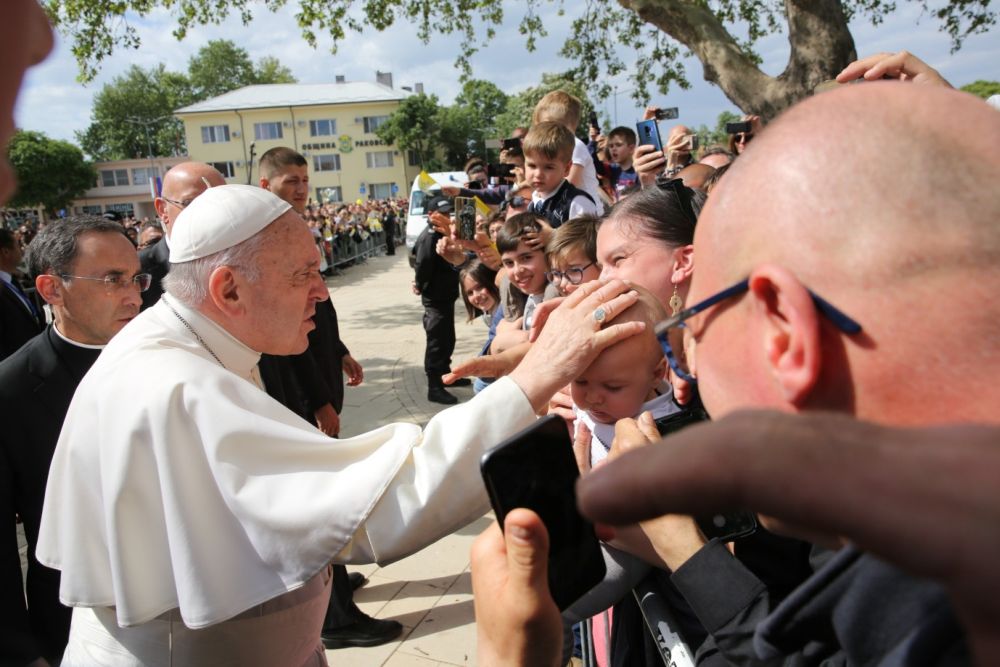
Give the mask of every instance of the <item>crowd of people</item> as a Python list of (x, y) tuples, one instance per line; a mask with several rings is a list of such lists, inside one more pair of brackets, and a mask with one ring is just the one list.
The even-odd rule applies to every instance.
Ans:
[[(366, 617), (353, 605), (344, 563), (385, 562), (412, 553), (482, 515), (488, 505), (477, 467), (484, 452), (550, 413), (564, 417), (580, 474), (578, 506), (599, 528), (606, 576), (571, 605), (559, 610), (548, 592), (547, 551), (559, 531), (528, 510), (514, 510), (478, 538), (471, 557), (480, 665), (564, 665), (573, 653), (574, 626), (589, 618), (595, 664), (662, 664), (665, 646), (696, 664), (989, 665), (999, 658), (1000, 586), (991, 557), (996, 541), (998, 310), (991, 296), (999, 286), (998, 111), (950, 86), (921, 60), (902, 52), (856, 61), (838, 80), (872, 81), (818, 94), (773, 119), (747, 118), (728, 146), (697, 151), (686, 127), (673, 127), (661, 149), (649, 149), (624, 127), (579, 140), (580, 101), (559, 90), (542, 98), (526, 131), (504, 146), (511, 182), (493, 188), (472, 164), (467, 188), (447, 188), (427, 202), (428, 228), (416, 242), (414, 286), (426, 309), (428, 398), (456, 404), (445, 383), (477, 376), (477, 395), (436, 415), (425, 427), (400, 422), (338, 440), (344, 384), (362, 383), (364, 370), (340, 339), (336, 312), (320, 274), (325, 234), (384, 224), (385, 208), (309, 209), (307, 161), (288, 147), (261, 156), (258, 186), (229, 185), (209, 164), (187, 163), (171, 169), (156, 203), (164, 237), (140, 251), (119, 222), (80, 215), (44, 227), (26, 249), (35, 289), (54, 315), (49, 326), (10, 275), (23, 257), (13, 233), (0, 234), (2, 302), (37, 331), (0, 364), (0, 502), (8, 519), (20, 515), (29, 545), (29, 570), (23, 587), (15, 549), (5, 548), (0, 590), (7, 613), (0, 648), (6, 662), (65, 665), (324, 665), (324, 647), (397, 637), (400, 624)], [(0, 31), (8, 76), (0, 80), (0, 112), (10, 118), (23, 72), (51, 49), (51, 28), (34, 0), (14, 0)], [(460, 291), (470, 322), (481, 318), (489, 331), (481, 356), (452, 367), (455, 301)], [(663, 601), (666, 617), (646, 620), (630, 591), (640, 585)], [(701, 516), (751, 510), (758, 520), (736, 532)], [(929, 173), (962, 173), (950, 188), (928, 188)], [(10, 196), (10, 178), (0, 170), (0, 199)]]

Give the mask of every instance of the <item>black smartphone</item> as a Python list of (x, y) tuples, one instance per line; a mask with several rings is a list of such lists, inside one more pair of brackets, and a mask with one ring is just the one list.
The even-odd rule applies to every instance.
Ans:
[(481, 470), (491, 503), (501, 527), (508, 512), (516, 508), (529, 508), (539, 515), (549, 533), (548, 579), (550, 592), (560, 610), (564, 610), (588, 591), (603, 580), (606, 570), (602, 553), (593, 526), (580, 515), (576, 507), (575, 484), (579, 474), (565, 422), (558, 416), (548, 415), (483, 455), (481, 462)]
[(726, 130), (727, 134), (734, 135), (732, 134), (748, 133), (752, 132), (752, 124), (748, 121), (744, 121), (742, 122), (732, 122), (726, 124)]
[(522, 146), (522, 140), (518, 137), (511, 138), (503, 138), (501, 144), (503, 151), (512, 151), (516, 153), (520, 153)]
[(677, 107), (672, 107), (670, 108), (663, 108), (655, 110), (655, 119), (660, 120), (677, 119), (679, 116), (679, 111)]
[(638, 141), (638, 145), (652, 145), (658, 151), (663, 151), (663, 145), (658, 128), (656, 120), (651, 119), (638, 122), (636, 126)]
[(598, 133), (600, 131), (600, 127), (596, 111), (591, 111), (589, 114), (588, 121), (590, 126), (597, 129)]
[(490, 179), (496, 178), (500, 179), (513, 177), (515, 165), (507, 163), (500, 163), (498, 164), (487, 164), (487, 174)]
[[(753, 513), (744, 511), (734, 511), (705, 516), (694, 517), (699, 529), (708, 540), (717, 539), (726, 542), (731, 541), (752, 535), (758, 529), (758, 523), (756, 517)], [(689, 406), (679, 412), (659, 418), (655, 422), (660, 435), (667, 436), (676, 433), (690, 425), (709, 420), (709, 416), (698, 400), (696, 405)]]
[(476, 213), (475, 201), (471, 198), (461, 197), (456, 197), (454, 201), (454, 206), (456, 225), (456, 238), (463, 240), (473, 240), (475, 235)]

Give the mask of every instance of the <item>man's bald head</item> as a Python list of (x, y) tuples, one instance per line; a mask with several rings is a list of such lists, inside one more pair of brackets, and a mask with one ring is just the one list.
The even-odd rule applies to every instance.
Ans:
[(704, 190), (706, 181), (717, 171), (714, 167), (701, 163), (695, 163), (684, 168), (676, 174), (676, 178), (680, 178), (686, 186), (693, 189)]
[(154, 201), (158, 216), (163, 220), (165, 233), (169, 236), (174, 222), (182, 209), (208, 188), (226, 184), (225, 179), (219, 171), (210, 165), (199, 162), (184, 162), (173, 167), (164, 175), (161, 196)]
[[(751, 144), (714, 191), (699, 220), (695, 240), (697, 264), (690, 297), (697, 300), (750, 275), (752, 293), (740, 301), (719, 306), (694, 327), (699, 375), (706, 371), (737, 396), (740, 391), (771, 397), (771, 406), (814, 406), (850, 410), (875, 419), (906, 423), (928, 418), (917, 413), (922, 395), (953, 418), (976, 417), (977, 400), (947, 406), (935, 392), (953, 390), (953, 397), (992, 396), (995, 373), (1000, 369), (1000, 344), (995, 333), (1000, 322), (1000, 308), (994, 305), (1000, 279), (1000, 198), (994, 184), (1000, 169), (1000, 116), (976, 98), (947, 89), (885, 82), (851, 86), (814, 97), (789, 110)], [(769, 315), (775, 329), (788, 324), (777, 311), (781, 283), (811, 287), (862, 323), (864, 334), (848, 337), (834, 335), (805, 298), (803, 324), (818, 341), (813, 358), (799, 350), (808, 380), (794, 389), (767, 380), (781, 354), (755, 349), (754, 335), (767, 336), (765, 323), (754, 329), (753, 318)], [(721, 350), (719, 333), (731, 343), (729, 350)], [(959, 377), (967, 388), (947, 386)], [(730, 353), (730, 363), (715, 363)]]

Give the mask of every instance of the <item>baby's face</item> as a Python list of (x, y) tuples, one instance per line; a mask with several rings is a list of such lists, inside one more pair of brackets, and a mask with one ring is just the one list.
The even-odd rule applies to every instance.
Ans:
[(655, 342), (649, 340), (651, 333), (644, 332), (615, 345), (601, 353), (591, 366), (571, 383), (571, 397), (578, 407), (589, 412), (595, 421), (612, 425), (619, 419), (636, 417), (644, 403), (663, 378), (666, 362), (662, 355), (651, 349)]

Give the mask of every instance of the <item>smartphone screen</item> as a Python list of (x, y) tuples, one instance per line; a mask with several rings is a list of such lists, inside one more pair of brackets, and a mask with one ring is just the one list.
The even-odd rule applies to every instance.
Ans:
[(656, 121), (652, 119), (638, 122), (636, 126), (638, 142), (639, 145), (652, 145), (658, 151), (663, 151), (663, 146)]
[(475, 202), (472, 198), (460, 197), (456, 197), (454, 203), (456, 227), (456, 238), (464, 240), (473, 240), (475, 234), (476, 214)]
[(580, 515), (576, 507), (575, 484), (579, 474), (565, 422), (559, 416), (549, 415), (486, 453), (481, 460), (481, 469), (491, 503), (501, 527), (508, 512), (518, 507), (534, 510), (548, 529), (550, 545), (548, 564), (548, 578), (551, 595), (560, 610), (565, 609), (602, 580), (606, 570), (602, 553), (593, 526)]

